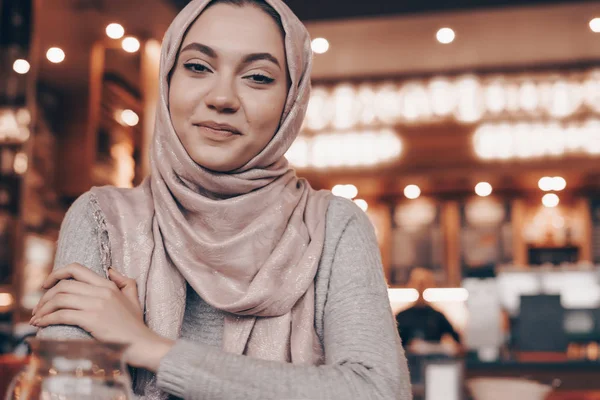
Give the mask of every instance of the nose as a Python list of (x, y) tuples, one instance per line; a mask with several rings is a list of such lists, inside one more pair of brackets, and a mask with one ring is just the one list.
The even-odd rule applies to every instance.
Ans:
[(234, 80), (225, 76), (221, 76), (214, 80), (214, 84), (205, 97), (205, 102), (207, 107), (220, 113), (227, 113), (229, 114), (237, 112), (240, 106), (240, 103)]

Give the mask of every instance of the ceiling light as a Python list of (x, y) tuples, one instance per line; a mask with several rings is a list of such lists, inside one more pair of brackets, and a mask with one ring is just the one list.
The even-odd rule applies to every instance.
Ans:
[(475, 187), (475, 193), (479, 196), (484, 197), (489, 196), (492, 192), (492, 185), (487, 182), (479, 182)]
[(25, 74), (29, 72), (30, 68), (30, 64), (26, 60), (22, 59), (17, 59), (13, 64), (13, 69), (16, 73), (21, 74)]
[(561, 191), (565, 189), (567, 184), (565, 179), (562, 177), (558, 176), (552, 178), (552, 190), (557, 191)]
[(425, 290), (423, 294), (423, 298), (428, 302), (464, 302), (468, 300), (469, 294), (466, 288), (430, 288)]
[(139, 116), (133, 111), (129, 109), (128, 109), (117, 112), (116, 118), (121, 124), (132, 127), (137, 125), (139, 122)]
[(439, 42), (443, 44), (448, 44), (453, 42), (456, 36), (454, 31), (450, 28), (445, 27), (438, 30), (436, 37), (438, 41)]
[(538, 183), (539, 188), (543, 191), (561, 191), (565, 189), (567, 184), (565, 179), (559, 176), (553, 177), (547, 177), (547, 176), (540, 179)]
[(133, 37), (126, 37), (122, 42), (122, 47), (126, 52), (133, 53), (137, 52), (140, 48), (140, 44), (139, 40)]
[(412, 288), (389, 288), (388, 291), (388, 295), (390, 302), (395, 303), (409, 303), (417, 301), (420, 297), (419, 293), (416, 289)]
[(596, 17), (598, 18), (594, 18), (589, 22), (589, 26), (592, 31), (596, 33), (600, 33), (600, 17)]
[(337, 196), (349, 199), (351, 199), (355, 198), (358, 194), (358, 189), (353, 185), (337, 185), (332, 188), (332, 193)]
[(545, 207), (552, 208), (558, 206), (559, 202), (560, 202), (559, 198), (556, 194), (552, 193), (547, 193), (549, 194), (544, 195), (542, 199), (542, 203)]
[(13, 296), (9, 293), (0, 293), (0, 307), (7, 307), (12, 305), (14, 301)]
[(49, 61), (53, 63), (61, 63), (65, 58), (65, 54), (63, 50), (57, 47), (53, 47), (47, 50), (46, 56)]
[(549, 191), (553, 190), (554, 182), (552, 178), (550, 177), (542, 177), (538, 182), (538, 187), (543, 191)]
[(353, 201), (362, 211), (366, 212), (368, 209), (368, 204), (365, 200), (361, 199), (357, 199)]
[(420, 196), (421, 192), (420, 188), (416, 185), (413, 184), (406, 186), (404, 190), (404, 195), (409, 199), (416, 199)]
[(20, 175), (24, 174), (27, 170), (28, 166), (28, 158), (26, 154), (22, 152), (19, 153), (15, 155), (13, 166), (14, 172)]
[(119, 39), (123, 37), (125, 32), (123, 26), (117, 23), (110, 23), (106, 28), (106, 35), (112, 39)]
[(22, 125), (23, 126), (29, 125), (31, 122), (31, 114), (28, 109), (24, 108), (20, 108), (15, 114), (15, 118), (18, 124)]
[(317, 53), (318, 54), (322, 54), (328, 51), (329, 47), (329, 42), (324, 38), (314, 38), (316, 39), (312, 40), (311, 45), (313, 52)]

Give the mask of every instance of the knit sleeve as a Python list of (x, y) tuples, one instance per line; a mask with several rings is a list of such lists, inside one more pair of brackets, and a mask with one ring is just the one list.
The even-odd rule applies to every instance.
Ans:
[[(71, 206), (64, 218), (61, 226), (53, 270), (61, 268), (72, 263), (78, 263), (90, 269), (101, 276), (107, 277), (106, 272), (110, 262), (110, 254), (108, 242), (108, 235), (103, 225), (103, 216), (96, 205), (94, 196), (88, 192), (79, 197)], [(38, 332), (37, 337), (48, 339), (89, 339), (90, 335), (79, 327), (61, 325), (45, 327)]]

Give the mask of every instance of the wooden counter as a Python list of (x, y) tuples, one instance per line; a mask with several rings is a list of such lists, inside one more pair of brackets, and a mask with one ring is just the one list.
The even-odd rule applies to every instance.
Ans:
[(512, 361), (500, 361), (488, 363), (471, 360), (466, 360), (466, 378), (469, 379), (479, 377), (518, 377), (531, 379), (544, 383), (550, 384), (556, 380), (560, 381), (558, 392), (579, 391), (596, 391), (600, 392), (600, 363), (589, 361), (534, 362)]

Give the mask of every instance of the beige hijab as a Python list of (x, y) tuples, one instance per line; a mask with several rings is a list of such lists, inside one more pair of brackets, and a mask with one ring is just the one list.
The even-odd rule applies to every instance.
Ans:
[[(184, 314), (187, 282), (209, 305), (226, 312), (223, 345), (224, 351), (270, 360), (296, 363), (319, 364), (323, 352), (314, 328), (314, 282), (324, 242), (326, 210), (331, 196), (329, 192), (313, 190), (305, 180), (297, 178), (284, 156), (299, 132), (309, 99), (312, 50), (306, 28), (281, 0), (266, 0), (281, 16), (285, 32), (286, 54), (291, 84), (279, 129), (266, 147), (244, 166), (230, 173), (211, 172), (194, 163), (180, 142), (171, 123), (168, 105), (168, 78), (186, 31), (211, 1), (193, 0), (175, 19), (167, 32), (163, 43), (160, 74), (160, 96), (151, 155), (151, 176), (135, 189), (97, 188), (91, 189), (104, 215), (109, 236), (112, 267), (137, 280), (140, 302), (145, 306), (145, 323), (158, 334), (174, 339), (179, 336)], [(156, 388), (145, 388), (148, 397), (156, 397)]]

